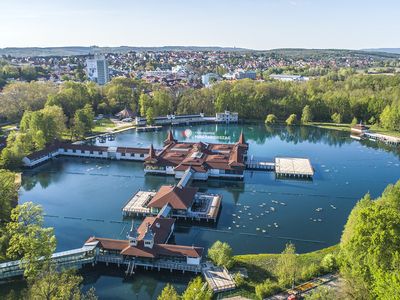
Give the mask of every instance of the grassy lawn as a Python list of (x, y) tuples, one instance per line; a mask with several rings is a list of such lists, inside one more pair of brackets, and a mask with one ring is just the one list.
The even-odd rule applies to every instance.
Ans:
[(111, 130), (117, 126), (109, 119), (105, 118), (104, 119), (98, 120), (95, 123), (95, 125), (92, 131), (93, 134), (98, 134), (106, 132)]
[(336, 130), (348, 132), (350, 132), (351, 126), (351, 124), (339, 124), (323, 122), (312, 122), (308, 124), (311, 126), (313, 126), (321, 128)]
[(370, 130), (373, 132), (388, 135), (400, 138), (400, 133), (399, 131), (395, 131), (387, 130), (375, 125), (374, 125), (370, 127)]
[[(234, 257), (234, 264), (233, 271), (237, 268), (245, 268), (249, 274), (245, 284), (234, 293), (236, 294), (246, 296), (250, 298), (256, 298), (254, 291), (257, 284), (261, 283), (267, 279), (276, 280), (275, 266), (276, 266), (280, 254), (250, 254), (246, 255), (239, 255)], [(317, 251), (301, 254), (298, 255), (298, 265), (297, 269), (299, 273), (298, 277), (302, 277), (301, 272), (310, 268), (319, 266), (324, 256), (330, 253), (335, 254), (338, 252), (338, 246), (337, 245), (322, 249)]]

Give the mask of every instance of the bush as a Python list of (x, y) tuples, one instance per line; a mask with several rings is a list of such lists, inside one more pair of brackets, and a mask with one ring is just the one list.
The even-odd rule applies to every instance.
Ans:
[(265, 124), (275, 124), (277, 121), (277, 117), (273, 114), (268, 114), (265, 120)]
[(281, 289), (277, 283), (273, 282), (269, 279), (266, 280), (266, 281), (260, 284), (259, 284), (255, 287), (255, 291), (256, 295), (259, 299), (264, 299), (264, 298), (272, 295), (275, 294), (281, 290)]
[(337, 264), (335, 256), (332, 254), (327, 254), (322, 260), (321, 262), (321, 266), (325, 272), (332, 272), (336, 270), (337, 268)]
[(297, 116), (296, 114), (292, 114), (287, 118), (286, 123), (288, 126), (295, 125), (297, 122)]
[(335, 113), (333, 114), (332, 114), (331, 118), (334, 123), (338, 123), (338, 124), (342, 123), (342, 117), (340, 113)]
[(245, 279), (241, 273), (239, 272), (238, 272), (234, 274), (233, 278), (237, 287), (240, 287), (244, 285), (246, 281), (245, 280)]
[(316, 263), (312, 263), (307, 266), (305, 266), (301, 273), (301, 280), (303, 281), (307, 281), (320, 275), (321, 275), (321, 268)]

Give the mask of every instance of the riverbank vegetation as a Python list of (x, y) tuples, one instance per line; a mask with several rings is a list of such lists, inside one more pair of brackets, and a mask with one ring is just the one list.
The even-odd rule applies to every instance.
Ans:
[[(240, 80), (232, 82), (221, 82), (214, 84), (211, 88), (175, 90), (155, 84), (150, 84), (138, 79), (117, 77), (103, 87), (91, 82), (66, 81), (59, 85), (47, 82), (16, 82), (7, 84), (0, 95), (0, 117), (9, 122), (21, 122), (21, 132), (10, 136), (7, 142), (8, 146), (2, 153), (2, 164), (14, 168), (21, 155), (33, 150), (38, 150), (55, 140), (49, 138), (79, 139), (91, 133), (95, 125), (93, 118), (96, 114), (113, 115), (125, 108), (148, 118), (150, 123), (157, 116), (175, 112), (179, 114), (198, 113), (202, 110), (208, 116), (227, 109), (238, 112), (241, 119), (265, 120), (267, 124), (286, 121), (289, 126), (298, 123), (326, 122), (337, 124), (363, 121), (387, 131), (400, 131), (400, 75), (390, 76), (357, 74), (350, 69), (341, 69), (303, 83), (293, 82)], [(55, 111), (55, 106), (60, 109), (57, 126), (52, 129), (45, 114), (50, 110)], [(22, 121), (29, 119), (30, 126), (22, 126)], [(34, 136), (27, 134), (29, 128), (33, 128)]]
[[(82, 277), (71, 270), (66, 271), (57, 269), (57, 266), (52, 263), (50, 259), (56, 248), (56, 240), (53, 229), (44, 227), (44, 222), (43, 211), (41, 207), (30, 202), (25, 203), (17, 206), (10, 212), (9, 220), (2, 229), (2, 237), (0, 241), (1, 257), (1, 261), (14, 260), (20, 260), (21, 266), (24, 270), (24, 277), (27, 283), (27, 288), (19, 291), (11, 291), (6, 298), (11, 299), (84, 299), (91, 300), (97, 299), (94, 289), (90, 289), (87, 293), (82, 293), (81, 289)], [(1, 186), (0, 191), (4, 191)]]

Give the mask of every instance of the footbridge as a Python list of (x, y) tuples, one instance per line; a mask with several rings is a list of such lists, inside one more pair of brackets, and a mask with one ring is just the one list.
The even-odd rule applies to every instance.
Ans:
[[(98, 243), (86, 243), (83, 247), (76, 249), (54, 253), (51, 257), (51, 261), (59, 268), (62, 269), (75, 268), (80, 269), (83, 265), (95, 262), (95, 249)], [(0, 264), (0, 280), (2, 280), (23, 275), (24, 271), (23, 265), (23, 261), (19, 260), (7, 262)]]

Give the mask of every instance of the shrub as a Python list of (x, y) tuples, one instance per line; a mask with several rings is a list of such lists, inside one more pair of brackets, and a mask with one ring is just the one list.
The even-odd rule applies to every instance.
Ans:
[(277, 117), (273, 114), (268, 114), (265, 120), (265, 124), (275, 124), (277, 121)]
[(288, 126), (295, 125), (297, 122), (297, 116), (296, 114), (292, 114), (287, 118), (286, 123)]
[(281, 289), (277, 283), (275, 282), (273, 282), (269, 279), (266, 280), (266, 281), (260, 284), (256, 285), (255, 290), (256, 296), (260, 299), (264, 299), (264, 298), (272, 295), (280, 291)]
[(325, 272), (332, 272), (336, 270), (337, 268), (337, 264), (335, 256), (332, 254), (327, 254), (322, 260), (321, 262), (321, 266)]

